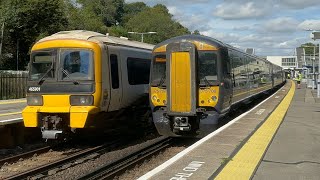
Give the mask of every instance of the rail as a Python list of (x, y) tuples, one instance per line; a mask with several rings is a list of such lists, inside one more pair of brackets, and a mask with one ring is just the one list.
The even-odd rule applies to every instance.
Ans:
[(131, 154), (113, 162), (107, 164), (98, 169), (95, 170), (79, 178), (79, 180), (86, 180), (105, 179), (110, 179), (121, 172), (122, 172), (128, 168), (133, 166), (151, 156), (159, 152), (169, 146), (172, 140), (172, 138), (167, 138), (167, 137), (161, 139), (154, 143)]
[(107, 150), (108, 149), (114, 145), (118, 144), (121, 142), (118, 140), (116, 140), (105, 144), (90, 148), (88, 148), (61, 159), (52, 162), (47, 164), (36, 167), (20, 173), (4, 178), (9, 180), (14, 179), (27, 179), (31, 177), (36, 177), (36, 179), (42, 177), (46, 176), (50, 170), (59, 168), (66, 164), (71, 163), (78, 159), (91, 154)]

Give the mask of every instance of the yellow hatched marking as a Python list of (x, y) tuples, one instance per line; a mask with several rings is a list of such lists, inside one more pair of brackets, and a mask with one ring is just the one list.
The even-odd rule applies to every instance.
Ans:
[(1, 102), (0, 101), (0, 105), (4, 104), (8, 104), (21, 103), (26, 102), (26, 100), (17, 100), (13, 101)]
[(21, 114), (21, 112), (11, 112), (13, 113), (8, 113), (0, 114), (0, 116), (6, 116), (18, 114)]
[(293, 97), (295, 90), (295, 85), (291, 80), (291, 88), (288, 93), (280, 104), (263, 124), (250, 138), (233, 158), (228, 163), (217, 176), (215, 179), (227, 180), (230, 179), (250, 179), (266, 150), (276, 132), (282, 121), (288, 109)]

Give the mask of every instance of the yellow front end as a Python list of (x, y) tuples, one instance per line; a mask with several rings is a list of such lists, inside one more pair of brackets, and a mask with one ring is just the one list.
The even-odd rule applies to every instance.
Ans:
[(69, 101), (70, 97), (70, 95), (43, 95), (43, 106), (27, 106), (22, 112), (25, 127), (39, 127), (43, 125), (38, 123), (41, 121), (42, 114), (50, 114), (54, 115), (59, 114), (69, 114), (70, 122), (69, 128), (84, 128), (89, 114), (95, 114), (99, 112), (99, 108), (95, 106), (71, 106)]
[[(67, 39), (58, 39), (54, 40), (43, 41), (38, 43), (33, 46), (32, 52), (36, 51), (40, 51), (48, 49), (61, 49), (65, 48), (70, 49), (85, 49), (93, 52), (93, 65), (94, 69), (93, 71), (94, 79), (92, 81), (94, 92), (81, 94), (77, 93), (75, 94), (71, 92), (59, 93), (46, 93), (48, 92), (27, 93), (27, 97), (30, 96), (42, 96), (43, 104), (36, 106), (32, 106), (28, 105), (22, 112), (23, 119), (25, 127), (41, 127), (40, 121), (41, 122), (43, 115), (57, 115), (62, 114), (68, 117), (69, 122), (68, 126), (71, 128), (84, 128), (90, 115), (94, 115), (100, 111), (100, 103), (102, 92), (101, 84), (102, 86), (101, 67), (101, 49), (100, 45), (94, 42), (87, 41), (83, 40)], [(70, 96), (77, 95), (93, 96), (93, 103), (88, 106), (72, 106), (70, 102)], [(35, 82), (28, 81), (28, 87), (36, 85), (40, 87), (39, 83)], [(78, 87), (80, 87), (83, 83), (79, 81)], [(61, 83), (58, 80), (56, 83), (57, 84)]]

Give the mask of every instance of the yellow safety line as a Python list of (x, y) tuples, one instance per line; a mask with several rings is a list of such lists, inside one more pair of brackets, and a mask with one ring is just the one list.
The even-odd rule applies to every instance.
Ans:
[(0, 105), (5, 104), (10, 104), (19, 103), (26, 102), (26, 100), (15, 100), (17, 101), (12, 101), (0, 102)]
[(263, 124), (250, 138), (238, 152), (227, 164), (222, 170), (216, 177), (215, 179), (223, 180), (234, 179), (250, 179), (266, 150), (281, 123), (284, 118), (287, 111), (294, 95), (295, 89), (295, 84), (291, 80), (292, 85), (288, 93), (279, 105), (268, 118)]
[(21, 112), (11, 112), (13, 113), (8, 113), (0, 114), (0, 116), (6, 116), (10, 115), (21, 114)]

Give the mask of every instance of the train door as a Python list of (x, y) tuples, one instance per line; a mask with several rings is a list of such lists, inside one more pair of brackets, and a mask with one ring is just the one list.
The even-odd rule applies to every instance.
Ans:
[(108, 111), (115, 111), (120, 109), (121, 102), (122, 98), (122, 92), (123, 86), (122, 88), (121, 65), (121, 59), (118, 47), (108, 46), (108, 51), (110, 67), (110, 71), (111, 83), (110, 98), (110, 102), (109, 106)]
[(168, 114), (171, 115), (183, 114), (186, 115), (196, 115), (196, 74), (195, 69), (196, 63), (195, 52), (195, 48), (194, 44), (187, 42), (182, 42), (180, 43), (175, 43), (167, 45), (167, 64), (166, 62), (167, 70), (167, 76), (170, 81), (167, 81), (168, 107)]

